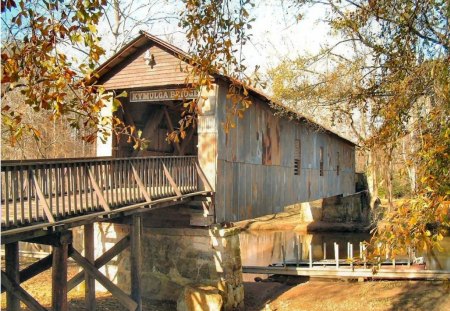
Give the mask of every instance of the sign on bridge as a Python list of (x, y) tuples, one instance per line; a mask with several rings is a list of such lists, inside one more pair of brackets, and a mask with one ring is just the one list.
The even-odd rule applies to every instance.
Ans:
[(148, 102), (174, 100), (194, 99), (199, 97), (199, 91), (192, 89), (167, 89), (163, 90), (159, 90), (137, 91), (130, 91), (130, 102), (141, 102), (143, 101)]

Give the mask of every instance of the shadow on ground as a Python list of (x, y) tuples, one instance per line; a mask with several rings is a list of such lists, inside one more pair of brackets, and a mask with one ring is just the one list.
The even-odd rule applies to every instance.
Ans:
[(264, 280), (258, 279), (258, 282), (244, 282), (245, 296), (245, 311), (255, 311), (264, 310), (267, 304), (269, 304), (284, 293), (288, 291), (294, 287), (298, 285), (309, 281), (309, 277), (296, 277), (275, 276)]

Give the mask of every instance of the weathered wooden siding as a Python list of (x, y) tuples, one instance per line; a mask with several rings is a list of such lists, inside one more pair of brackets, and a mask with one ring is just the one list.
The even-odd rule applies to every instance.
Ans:
[[(138, 49), (119, 66), (103, 77), (99, 82), (107, 89), (120, 89), (158, 86), (182, 84), (185, 83), (186, 73), (181, 71), (181, 66), (185, 67), (186, 63), (181, 61), (179, 58), (157, 46), (149, 43)], [(144, 56), (147, 50), (150, 50), (150, 54), (154, 56), (155, 64), (152, 66), (145, 64)]]
[[(337, 136), (321, 131), (315, 130), (306, 124), (274, 116), (268, 105), (254, 98), (254, 103), (245, 114), (243, 119), (238, 120), (236, 127), (227, 134), (222, 130), (218, 130), (217, 155), (216, 201), (217, 222), (235, 221), (257, 217), (282, 211), (285, 206), (340, 194), (354, 193), (354, 146)], [(222, 124), (226, 118), (225, 110), (227, 87), (226, 83), (220, 83), (218, 95), (217, 123)], [(296, 138), (301, 140), (301, 167), (299, 175), (294, 175), (294, 151)], [(323, 168), (323, 176), (319, 176), (319, 148), (324, 147)], [(337, 176), (337, 151), (340, 155), (340, 172)]]

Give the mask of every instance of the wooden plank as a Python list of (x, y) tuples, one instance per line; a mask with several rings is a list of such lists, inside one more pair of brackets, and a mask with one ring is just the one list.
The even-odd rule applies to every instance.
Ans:
[(272, 266), (273, 267), (243, 266), (243, 273), (258, 274), (296, 275), (309, 276), (313, 277), (352, 278), (386, 279), (400, 279), (415, 280), (424, 279), (445, 280), (450, 278), (450, 272), (442, 270), (396, 270), (380, 269), (374, 274), (372, 269), (367, 269), (361, 268), (357, 269), (345, 268), (340, 268), (338, 269), (332, 268), (312, 267), (314, 268)]
[(141, 285), (142, 259), (142, 235), (141, 237), (142, 229), (142, 219), (141, 215), (136, 215), (136, 214), (132, 216), (132, 225), (130, 226), (131, 248), (130, 246), (131, 253), (130, 251), (131, 281), (131, 296), (138, 305), (136, 310), (141, 311), (142, 309)]
[[(30, 265), (21, 271), (20, 272), (19, 282), (17, 283), (22, 283), (28, 280), (42, 272), (48, 269), (52, 266), (52, 254), (50, 254), (42, 259)], [(3, 293), (6, 289), (2, 287), (1, 292)]]
[[(19, 246), (18, 242), (16, 242), (5, 245), (5, 268), (6, 274), (10, 277), (11, 281), (17, 283), (20, 281), (19, 266)], [(20, 302), (18, 297), (13, 294), (15, 293), (8, 291), (6, 296), (7, 302), (7, 306), (9, 310), (20, 310)], [(3, 285), (3, 279), (2, 282)]]
[[(167, 108), (164, 106), (163, 105), (163, 110), (167, 123), (168, 127), (169, 125), (169, 130), (172, 132), (174, 132), (174, 127), (172, 123), (172, 121), (168, 112)], [(178, 152), (178, 154), (181, 154), (181, 148), (179, 143), (177, 142), (172, 142), (175, 146)]]
[[(85, 257), (91, 264), (95, 264), (95, 251), (94, 228), (94, 224), (88, 224), (84, 226), (84, 243)], [(84, 278), (85, 280), (85, 305), (87, 310), (95, 310), (96, 306), (95, 295), (95, 279), (87, 273), (85, 272)]]
[(107, 278), (107, 277), (97, 270), (97, 268), (93, 265), (79, 253), (79, 252), (72, 248), (71, 251), (71, 256), (80, 266), (84, 268), (84, 270), (92, 276), (104, 286), (114, 297), (118, 299), (121, 304), (129, 310), (133, 311), (137, 309), (138, 304), (125, 293), (118, 287)]
[[(102, 267), (106, 264), (125, 249), (130, 245), (130, 238), (131, 237), (127, 236), (122, 239), (107, 251), (94, 261), (94, 267), (98, 269)], [(74, 288), (83, 281), (85, 276), (83, 271), (81, 271), (68, 281), (68, 292)]]
[(184, 155), (185, 153), (186, 148), (191, 141), (194, 133), (195, 133), (195, 130), (192, 124), (190, 128), (189, 127), (189, 132), (185, 138), (183, 140), (181, 144), (180, 151), (180, 155)]
[[(179, 196), (175, 196), (167, 197), (155, 200), (150, 203), (146, 202), (138, 203), (115, 209), (111, 211), (106, 211), (94, 213), (87, 215), (76, 216), (74, 217), (58, 221), (51, 225), (47, 223), (42, 223), (14, 229), (6, 230), (1, 232), (1, 243), (5, 244), (4, 242), (4, 238), (13, 236), (19, 234), (33, 231), (38, 230), (52, 226), (67, 225), (65, 226), (75, 225), (79, 222), (89, 221), (93, 222), (98, 220), (98, 218), (103, 216), (110, 215), (116, 215), (125, 212), (139, 212), (138, 209), (151, 205), (154, 208), (158, 208), (159, 204), (165, 206), (167, 202), (180, 201), (191, 197), (200, 196), (211, 196), (213, 192), (209, 191), (199, 191), (195, 192), (189, 193)], [(148, 211), (150, 209), (147, 208), (142, 210)]]
[(180, 190), (170, 174), (166, 166), (162, 160), (161, 162), (163, 167), (164, 173), (167, 179), (174, 190), (177, 196), (182, 196), (182, 194)]
[[(1, 271), (1, 285), (6, 288), (8, 294), (9, 293), (16, 298), (14, 299), (20, 300), (32, 311), (46, 311), (47, 309), (43, 307), (30, 295), (15, 281), (8, 276), (5, 272)], [(7, 303), (8, 310), (20, 310), (20, 306), (13, 306)]]
[(195, 166), (197, 173), (201, 180), (205, 188), (205, 190), (210, 191), (212, 191), (212, 189), (211, 185), (207, 179), (203, 171), (200, 167), (198, 163), (199, 162), (195, 162)]
[(68, 310), (67, 295), (67, 267), (68, 245), (67, 243), (63, 243), (59, 246), (53, 247), (52, 275), (52, 306), (53, 310), (59, 310), (64, 311)]
[(97, 195), (97, 197), (104, 210), (110, 212), (111, 210), (107, 202), (104, 197), (102, 192), (95, 178), (95, 177), (90, 168), (87, 168), (90, 179), (96, 195)]
[(55, 220), (51, 212), (50, 207), (40, 187), (36, 176), (33, 171), (32, 175), (36, 192), (37, 195), (42, 202), (43, 203), (42, 206), (44, 212), (47, 218), (50, 223), (54, 223), (56, 221)]
[(133, 172), (134, 177), (141, 192), (147, 202), (151, 202), (152, 201), (150, 196), (145, 187), (140, 177), (139, 178), (139, 174), (133, 164), (130, 164)]

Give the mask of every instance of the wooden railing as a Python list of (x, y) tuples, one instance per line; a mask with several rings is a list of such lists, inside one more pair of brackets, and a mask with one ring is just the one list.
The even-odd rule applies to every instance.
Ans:
[(1, 166), (1, 182), (2, 230), (10, 229), (42, 222), (54, 223), (59, 220), (101, 211), (110, 212), (122, 207), (144, 202), (148, 203), (162, 198), (179, 197), (183, 195), (200, 191), (198, 177), (200, 172), (195, 155), (178, 157), (113, 158), (65, 159), (30, 161), (2, 161)]

